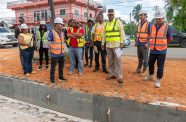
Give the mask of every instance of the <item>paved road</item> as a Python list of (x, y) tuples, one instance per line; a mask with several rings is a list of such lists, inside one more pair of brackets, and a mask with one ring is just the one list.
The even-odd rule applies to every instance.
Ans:
[(47, 109), (37, 106), (33, 105), (23, 102), (6, 97), (0, 95), (0, 122), (91, 122), (90, 120), (86, 120), (76, 117), (71, 116)]
[[(171, 47), (169, 49), (168, 47), (167, 58), (185, 59), (186, 59), (186, 48), (179, 48), (175, 47), (177, 48), (173, 47), (175, 48)], [(133, 47), (124, 48), (123, 55), (137, 56), (137, 48), (132, 46)]]

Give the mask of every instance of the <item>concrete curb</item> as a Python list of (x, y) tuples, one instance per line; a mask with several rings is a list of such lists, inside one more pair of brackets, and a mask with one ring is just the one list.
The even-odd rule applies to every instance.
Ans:
[(147, 104), (141, 104), (133, 101), (125, 100), (119, 98), (115, 98), (107, 97), (99, 95), (94, 95), (82, 93), (77, 91), (57, 88), (51, 88), (45, 85), (22, 79), (18, 79), (5, 76), (0, 76), (0, 94), (9, 97), (40, 106), (61, 112), (67, 114), (99, 122), (186, 122), (186, 112), (170, 108), (166, 108), (158, 106)]

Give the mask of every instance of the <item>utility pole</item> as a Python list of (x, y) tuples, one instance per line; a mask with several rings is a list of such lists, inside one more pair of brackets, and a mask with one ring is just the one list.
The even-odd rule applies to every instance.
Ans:
[(87, 22), (89, 18), (89, 4), (90, 0), (87, 0)]
[(52, 29), (53, 27), (55, 17), (54, 4), (53, 0), (48, 0), (48, 4), (50, 9), (50, 15), (51, 13), (50, 20), (50, 25)]
[(131, 16), (131, 11), (130, 13), (130, 37), (132, 37), (132, 29)]

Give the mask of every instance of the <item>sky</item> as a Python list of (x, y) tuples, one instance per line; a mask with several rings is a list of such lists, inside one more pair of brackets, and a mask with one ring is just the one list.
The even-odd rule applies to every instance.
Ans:
[[(115, 10), (116, 16), (116, 17), (120, 17), (127, 22), (131, 21), (130, 20), (130, 12), (132, 12), (133, 8), (138, 4), (142, 4), (143, 9), (147, 11), (148, 13), (148, 19), (151, 20), (153, 18), (154, 14), (154, 6), (159, 6), (163, 11), (164, 5), (165, 5), (164, 0), (93, 0), (101, 3), (104, 7), (105, 5), (108, 11), (109, 8), (113, 8)], [(11, 10), (6, 9), (7, 3), (8, 2), (13, 1), (17, 1), (15, 0), (0, 0), (1, 5), (0, 8), (0, 18), (11, 17), (15, 17), (15, 12)], [(105, 16), (106, 18), (106, 13)], [(133, 21), (133, 16), (132, 19)]]

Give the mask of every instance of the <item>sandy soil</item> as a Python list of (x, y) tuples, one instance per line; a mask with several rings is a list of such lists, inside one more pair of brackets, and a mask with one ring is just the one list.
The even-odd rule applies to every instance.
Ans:
[[(77, 70), (73, 75), (67, 75), (70, 64), (68, 59), (66, 59), (64, 71), (64, 77), (68, 79), (68, 82), (62, 82), (58, 81), (55, 87), (59, 87), (67, 89), (72, 89), (83, 92), (93, 94), (101, 94), (107, 96), (115, 97), (119, 97), (125, 99), (139, 101), (137, 102), (150, 103), (156, 101), (164, 101), (181, 104), (186, 106), (186, 95), (185, 91), (186, 87), (186, 60), (168, 59), (166, 60), (165, 67), (164, 76), (162, 80), (161, 88), (158, 89), (154, 87), (154, 82), (150, 81), (143, 81), (141, 76), (137, 74), (133, 74), (136, 68), (137, 62), (137, 57), (124, 56), (122, 58), (124, 82), (122, 85), (119, 85), (116, 80), (109, 81), (105, 80), (106, 75), (101, 70), (95, 73), (93, 72), (94, 66), (92, 68), (84, 67), (83, 76), (78, 76)], [(19, 59), (19, 53), (18, 48), (9, 48), (7, 49), (0, 49), (0, 74), (13, 76), (14, 77), (30, 79), (36, 82), (41, 82), (46, 84), (50, 86), (49, 74), (49, 70), (44, 69), (37, 72), (38, 62), (34, 62), (34, 68), (37, 73), (33, 74), (28, 77), (25, 77), (22, 70)], [(58, 74), (58, 72), (56, 69), (56, 79)]]

